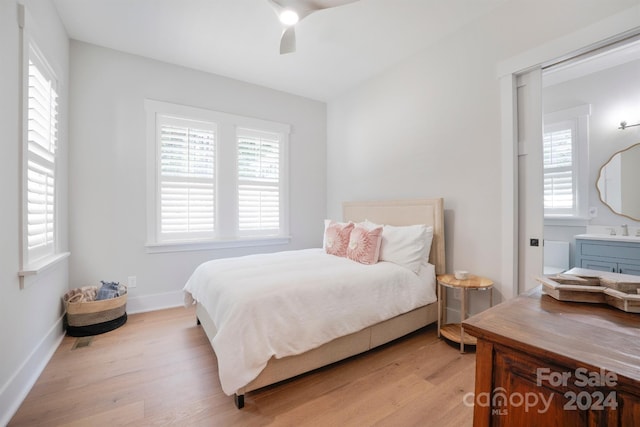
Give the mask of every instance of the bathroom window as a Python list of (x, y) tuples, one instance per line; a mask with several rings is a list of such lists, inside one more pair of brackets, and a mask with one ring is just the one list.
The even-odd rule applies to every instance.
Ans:
[(545, 115), (543, 142), (544, 205), (544, 215), (548, 218), (557, 218), (578, 219), (587, 217), (588, 195), (587, 181), (588, 177), (588, 119), (590, 106), (586, 105)]

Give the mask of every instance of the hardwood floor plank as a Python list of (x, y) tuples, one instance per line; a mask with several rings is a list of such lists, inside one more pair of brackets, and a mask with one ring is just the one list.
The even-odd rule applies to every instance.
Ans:
[(144, 417), (144, 402), (139, 401), (130, 404), (83, 418), (75, 420), (69, 423), (61, 424), (61, 427), (82, 427), (98, 425), (121, 425), (128, 422), (140, 422)]
[(462, 398), (465, 393), (474, 391), (475, 353), (460, 354), (457, 347), (437, 338), (435, 326), (430, 326), (388, 345), (296, 378), (246, 395), (244, 409), (236, 410), (232, 398), (223, 393), (219, 384), (216, 358), (202, 328), (195, 324), (194, 309), (177, 308), (133, 315), (124, 326), (111, 332), (93, 337), (88, 347), (73, 348), (77, 338), (65, 337), (43, 373), (9, 424), (13, 426), (185, 426), (322, 426), (333, 425), (420, 426), (424, 425), (447, 426), (472, 425), (473, 408), (465, 407)]

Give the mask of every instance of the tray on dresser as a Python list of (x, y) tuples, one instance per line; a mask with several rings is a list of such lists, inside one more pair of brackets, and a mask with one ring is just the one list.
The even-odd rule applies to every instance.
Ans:
[(564, 273), (536, 278), (542, 285), (544, 293), (558, 300), (563, 301), (598, 303), (605, 303), (624, 311), (634, 313), (640, 313), (640, 276), (625, 275), (578, 268), (574, 268)]

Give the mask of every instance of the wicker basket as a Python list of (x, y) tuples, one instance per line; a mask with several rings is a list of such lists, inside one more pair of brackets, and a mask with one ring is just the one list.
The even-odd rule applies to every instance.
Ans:
[(115, 298), (86, 302), (69, 302), (70, 293), (67, 293), (63, 298), (66, 310), (67, 333), (72, 336), (82, 336), (95, 335), (107, 332), (123, 325), (127, 321), (126, 309), (127, 293)]

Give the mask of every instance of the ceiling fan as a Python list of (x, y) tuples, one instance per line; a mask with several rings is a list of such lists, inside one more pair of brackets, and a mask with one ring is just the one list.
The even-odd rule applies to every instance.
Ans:
[(296, 48), (295, 25), (300, 21), (314, 12), (340, 6), (358, 1), (359, 0), (267, 0), (274, 9), (284, 27), (280, 44), (280, 54), (285, 54), (295, 52)]

